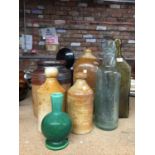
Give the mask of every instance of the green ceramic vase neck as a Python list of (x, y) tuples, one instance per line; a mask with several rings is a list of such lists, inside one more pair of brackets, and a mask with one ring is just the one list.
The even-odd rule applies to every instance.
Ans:
[(116, 51), (116, 56), (118, 57), (122, 57), (121, 44), (121, 40), (119, 39), (115, 39)]
[(52, 93), (50, 97), (51, 97), (52, 108), (52, 112), (57, 113), (61, 112), (62, 111), (63, 97), (64, 97), (62, 93)]

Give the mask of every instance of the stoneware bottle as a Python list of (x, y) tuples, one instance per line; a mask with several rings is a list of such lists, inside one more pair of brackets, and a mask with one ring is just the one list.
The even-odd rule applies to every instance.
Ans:
[(52, 112), (48, 113), (43, 119), (42, 121), (41, 128), (43, 134), (46, 138), (45, 144), (48, 149), (53, 150), (60, 150), (68, 146), (69, 142), (68, 141), (68, 136), (71, 130), (72, 125), (71, 120), (68, 114), (64, 112), (62, 112), (63, 96), (64, 96), (63, 94), (58, 92), (59, 93), (55, 93), (51, 94), (51, 100), (52, 108)]
[(70, 88), (71, 82), (71, 74), (70, 70), (65, 67), (65, 62), (63, 61), (59, 61), (51, 60), (53, 61), (49, 60), (51, 61), (43, 60), (45, 61), (41, 60), (43, 61), (38, 61), (37, 65), (38, 65), (37, 69), (31, 74), (32, 90), (32, 102), (34, 115), (37, 117), (38, 115), (38, 106), (37, 91), (40, 87), (45, 81), (46, 80), (45, 71), (46, 68), (55, 67), (58, 69), (59, 73), (57, 78), (62, 87), (66, 90), (68, 90)]
[(97, 72), (96, 90), (95, 97), (95, 113), (94, 117), (96, 126), (104, 130), (112, 130), (116, 128), (117, 128), (118, 124), (119, 103), (119, 99), (120, 79), (120, 75), (116, 68), (115, 45), (114, 41), (110, 40), (103, 40), (102, 46), (104, 53), (104, 64), (101, 65)]
[(119, 112), (119, 117), (123, 118), (127, 118), (129, 115), (129, 101), (130, 89), (131, 73), (131, 68), (127, 62), (122, 55), (121, 46), (121, 41), (120, 39), (116, 39), (115, 41), (116, 47), (116, 65), (117, 69), (121, 75), (120, 88), (120, 96), (119, 101), (120, 99)]
[[(52, 111), (51, 103), (50, 98), (50, 94), (56, 92), (60, 92), (64, 94), (65, 96), (65, 90), (60, 84), (57, 79), (58, 73), (58, 69), (55, 67), (48, 67), (50, 68), (46, 68), (45, 71), (46, 80), (40, 87), (37, 91), (38, 108), (38, 128), (40, 132), (41, 130), (41, 122), (44, 116), (48, 113)], [(65, 99), (63, 102), (63, 110), (65, 110), (65, 101), (64, 103)]]
[(72, 87), (68, 90), (67, 97), (67, 111), (69, 114), (71, 118), (73, 126), (72, 127), (72, 132), (76, 134), (83, 134), (87, 133), (91, 131), (93, 127), (93, 98), (94, 98), (93, 94), (93, 90), (90, 88), (85, 79), (86, 79), (86, 74), (80, 72), (75, 75), (76, 77), (76, 81)]
[(99, 63), (96, 57), (93, 55), (91, 50), (90, 49), (86, 49), (84, 52), (84, 54), (76, 60), (76, 61), (73, 68), (74, 68), (73, 78), (75, 83), (76, 79), (76, 73), (81, 72), (86, 73), (87, 77), (86, 76), (86, 80), (88, 84), (93, 90), (94, 91), (95, 91), (96, 75), (97, 70), (99, 65)]

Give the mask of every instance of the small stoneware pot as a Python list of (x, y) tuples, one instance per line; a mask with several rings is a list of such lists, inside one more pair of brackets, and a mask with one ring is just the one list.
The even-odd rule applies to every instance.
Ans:
[(71, 130), (72, 124), (71, 120), (68, 114), (64, 112), (62, 112), (62, 105), (64, 96), (63, 94), (58, 92), (59, 93), (53, 93), (51, 94), (52, 112), (49, 113), (43, 118), (41, 126), (42, 132), (45, 137), (46, 137), (46, 141), (45, 144), (48, 149), (53, 150), (60, 150), (68, 146), (69, 142), (68, 141), (68, 136)]

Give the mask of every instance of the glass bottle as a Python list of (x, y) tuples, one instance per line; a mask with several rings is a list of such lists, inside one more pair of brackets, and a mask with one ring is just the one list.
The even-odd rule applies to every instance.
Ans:
[(97, 70), (99, 65), (99, 63), (96, 57), (93, 55), (91, 50), (90, 49), (86, 49), (84, 52), (84, 56), (83, 54), (79, 59), (78, 58), (74, 65), (73, 81), (75, 82), (76, 78), (75, 77), (76, 73), (81, 72), (83, 72), (87, 74), (87, 76), (86, 80), (89, 86), (95, 91), (96, 75)]
[(94, 119), (96, 126), (104, 130), (112, 130), (116, 128), (117, 128), (118, 124), (119, 103), (119, 97), (120, 79), (120, 75), (117, 71), (116, 67), (115, 66), (116, 62), (115, 57), (115, 43), (111, 40), (104, 40), (103, 44), (102, 42), (102, 46), (104, 53), (104, 64), (102, 64), (99, 68), (97, 72), (96, 86), (95, 99)]
[(76, 134), (83, 134), (87, 133), (91, 131), (93, 127), (93, 101), (94, 97), (93, 94), (93, 90), (90, 88), (85, 79), (86, 79), (86, 74), (79, 72), (81, 73), (76, 73), (75, 77), (76, 79), (76, 81), (72, 87), (68, 90), (67, 95), (67, 111), (69, 114), (71, 118), (73, 126), (72, 127), (72, 132)]
[(50, 95), (51, 99), (52, 107), (52, 112), (48, 113), (43, 119), (41, 126), (42, 132), (45, 137), (46, 137), (46, 141), (45, 143), (47, 148), (51, 150), (60, 150), (68, 146), (69, 142), (68, 141), (68, 136), (71, 130), (72, 124), (71, 120), (68, 114), (64, 112), (62, 112), (62, 108), (63, 100), (64, 95), (62, 93), (56, 92), (58, 93), (53, 93)]
[(115, 41), (116, 47), (116, 65), (117, 69), (121, 75), (120, 88), (120, 97), (119, 101), (120, 99), (119, 112), (119, 117), (123, 118), (127, 118), (129, 115), (129, 103), (130, 87), (131, 70), (131, 68), (124, 58), (123, 59), (121, 48), (121, 41), (120, 39), (116, 39)]
[[(40, 87), (37, 91), (38, 110), (38, 128), (40, 132), (41, 130), (41, 122), (45, 115), (51, 111), (52, 111), (51, 107), (50, 94), (56, 92), (60, 92), (64, 94), (65, 96), (65, 90), (60, 84), (57, 79), (58, 73), (58, 69), (55, 67), (48, 67), (50, 68), (46, 68), (45, 71), (46, 80)], [(65, 105), (63, 101), (63, 111), (65, 111)]]

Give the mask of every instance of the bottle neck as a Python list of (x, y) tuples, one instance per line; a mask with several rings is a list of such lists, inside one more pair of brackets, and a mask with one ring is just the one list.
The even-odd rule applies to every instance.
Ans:
[(115, 55), (108, 55), (108, 54), (104, 56), (104, 66), (110, 68), (114, 68), (116, 65), (116, 60)]
[(96, 58), (92, 53), (91, 51), (85, 51), (83, 56), (81, 57), (83, 58), (87, 58), (96, 59)]
[(82, 87), (87, 84), (85, 79), (76, 79), (76, 81), (74, 85), (77, 86)]
[(120, 45), (118, 48), (117, 46), (116, 53), (117, 58), (118, 57), (122, 57), (122, 53)]
[(48, 82), (51, 83), (49, 82), (57, 81), (57, 78), (55, 77), (47, 77), (46, 80), (46, 82)]
[(62, 107), (64, 95), (61, 93), (54, 93), (52, 94), (51, 95), (51, 100), (52, 108), (52, 112), (57, 113), (61, 112), (62, 111)]

